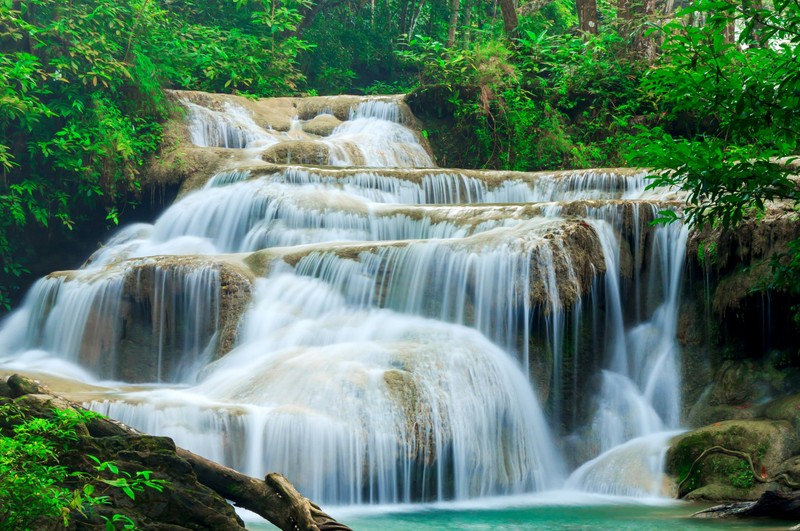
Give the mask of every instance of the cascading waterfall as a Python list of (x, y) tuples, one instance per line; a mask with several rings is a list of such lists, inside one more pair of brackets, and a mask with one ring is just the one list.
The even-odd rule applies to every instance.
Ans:
[(625, 332), (621, 329), (621, 303), (618, 297), (619, 269), (613, 262), (618, 259), (610, 232), (603, 238), (606, 261), (606, 329), (612, 339), (606, 351), (609, 356), (608, 369), (602, 371), (600, 390), (595, 398), (596, 412), (592, 424), (593, 432), (600, 455), (577, 470), (568, 481), (568, 485), (606, 494), (638, 495), (643, 493), (659, 495), (663, 487), (660, 480), (666, 443), (679, 427), (680, 394), (679, 349), (676, 338), (680, 282), (688, 234), (686, 226), (674, 225), (654, 230), (650, 263), (657, 265), (647, 288), (647, 301), (661, 301), (648, 319), (637, 324)]
[(394, 167), (433, 167), (433, 161), (412, 131), (400, 124), (399, 106), (393, 102), (372, 101), (363, 102), (350, 111), (349, 119), (335, 129), (324, 142), (330, 149), (329, 165), (337, 166)]
[[(15, 350), (25, 352), (26, 356), (40, 357), (45, 353), (54, 354), (91, 372), (101, 378), (127, 377), (133, 381), (174, 382), (192, 382), (199, 370), (212, 359), (218, 309), (219, 276), (217, 270), (207, 267), (167, 266), (146, 260), (132, 261), (110, 272), (91, 266), (72, 274), (54, 275), (40, 280), (31, 291), (27, 304), (32, 310), (23, 334), (17, 333)], [(136, 327), (146, 329), (147, 342), (135, 343), (130, 340)]]
[[(662, 453), (670, 433), (679, 427), (679, 351), (675, 338), (686, 230), (680, 226), (650, 227), (648, 222), (675, 197), (646, 189), (642, 172), (606, 170), (536, 174), (438, 169), (408, 122), (399, 99), (367, 99), (351, 106), (348, 117), (325, 137), (305, 132), (307, 120), (287, 116), (285, 130), (274, 129), (233, 99), (209, 105), (187, 99), (189, 136), (197, 147), (244, 152), (195, 191), (188, 191), (155, 222), (124, 227), (79, 270), (53, 274), (38, 283), (0, 331), (0, 369), (58, 371), (74, 379), (110, 388), (87, 399), (89, 406), (147, 432), (174, 437), (178, 444), (255, 476), (279, 470), (313, 500), (342, 504), (415, 502), (516, 494), (566, 486), (587, 491), (637, 496), (659, 494)], [(325, 146), (328, 165), (310, 167), (261, 161), (262, 153), (299, 142)], [(227, 323), (238, 294), (253, 294), (238, 325)], [(578, 458), (560, 452), (560, 438), (580, 439)], [(320, 104), (315, 116), (335, 120), (332, 109)], [(127, 385), (133, 382), (152, 383), (145, 390)], [(240, 289), (230, 275), (252, 288)], [(235, 343), (223, 339), (237, 330)]]

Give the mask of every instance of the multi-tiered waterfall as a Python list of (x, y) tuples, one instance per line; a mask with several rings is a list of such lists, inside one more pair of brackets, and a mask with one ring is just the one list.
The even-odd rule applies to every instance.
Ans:
[(339, 504), (388, 503), (475, 498), (563, 488), (627, 495), (659, 494), (660, 458), (668, 432), (679, 426), (679, 354), (675, 341), (678, 297), (687, 231), (678, 226), (651, 226), (658, 211), (675, 206), (669, 194), (647, 190), (643, 172), (624, 170), (527, 173), (437, 169), (401, 97), (255, 101), (187, 93), (177, 95), (187, 111), (186, 138), (196, 153), (214, 153), (215, 170), (189, 179), (180, 198), (153, 223), (124, 227), (78, 270), (51, 274), (38, 282), (0, 331), (0, 369), (48, 373), (85, 384), (68, 388), (91, 407), (149, 433), (171, 436), (182, 446), (256, 476), (279, 470), (313, 500)]

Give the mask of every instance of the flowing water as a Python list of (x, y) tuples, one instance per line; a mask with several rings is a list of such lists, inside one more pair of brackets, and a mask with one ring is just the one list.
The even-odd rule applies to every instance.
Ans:
[[(416, 528), (421, 517), (433, 528), (501, 528), (487, 522), (531, 518), (549, 526), (559, 511), (480, 510), (480, 499), (505, 499), (555, 489), (647, 499), (663, 495), (663, 457), (668, 440), (680, 427), (680, 354), (675, 337), (687, 230), (679, 225), (651, 227), (657, 212), (676, 204), (669, 191), (647, 190), (643, 173), (627, 170), (530, 173), (465, 171), (436, 168), (401, 99), (383, 97), (352, 103), (346, 116), (322, 105), (306, 116), (287, 116), (285, 128), (271, 127), (231, 97), (209, 105), (186, 99), (188, 136), (198, 148), (227, 150), (230, 161), (198, 188), (188, 191), (155, 222), (124, 227), (76, 271), (55, 273), (39, 281), (0, 330), (0, 370), (57, 374), (93, 386), (77, 395), (91, 407), (149, 433), (171, 436), (180, 445), (257, 477), (278, 470), (314, 501), (339, 506), (406, 504), (416, 508), (391, 517)], [(413, 504), (454, 501), (475, 508), (465, 514)], [(323, 137), (305, 131), (322, 119), (339, 123)], [(389, 528), (384, 518), (361, 515), (362, 528)], [(570, 510), (578, 521), (605, 511)], [(281, 152), (285, 165), (263, 162)], [(316, 165), (299, 165), (313, 152)]]

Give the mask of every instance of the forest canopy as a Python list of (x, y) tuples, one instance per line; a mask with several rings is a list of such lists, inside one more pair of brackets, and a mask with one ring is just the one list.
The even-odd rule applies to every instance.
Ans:
[[(0, 3), (0, 195), (0, 306), (10, 307), (16, 289), (50, 241), (66, 241), (83, 226), (105, 220), (113, 225), (139, 201), (140, 175), (160, 146), (163, 122), (175, 112), (164, 92), (168, 89), (187, 89), (261, 96), (414, 92), (443, 165), (523, 170), (610, 166), (629, 163), (665, 169), (659, 182), (686, 188), (691, 194), (690, 220), (731, 226), (772, 199), (796, 200), (797, 189), (784, 162), (798, 153), (796, 130), (800, 130), (800, 6), (785, 0), (774, 1), (571, 0), (317, 0), (210, 0), (202, 3), (185, 0), (5, 0)], [(797, 261), (796, 253), (780, 262), (786, 267)]]

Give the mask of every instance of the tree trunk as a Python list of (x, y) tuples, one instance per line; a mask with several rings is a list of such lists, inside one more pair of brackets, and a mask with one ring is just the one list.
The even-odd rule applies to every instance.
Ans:
[[(735, 41), (735, 19), (736, 15), (735, 11), (729, 11), (726, 17), (726, 23), (723, 32), (724, 42), (727, 44), (733, 44)], [(734, 7), (738, 2), (738, 0), (725, 0), (726, 3)]]
[(464, 26), (465, 30), (462, 34), (462, 40), (464, 48), (468, 47), (471, 41), (471, 24), (472, 8), (472, 4), (469, 0), (465, 0), (465, 15)]
[(460, 5), (460, 0), (450, 0), (450, 16), (448, 30), (448, 36), (447, 47), (452, 48), (455, 43), (458, 22)]
[(763, 45), (761, 37), (761, 33), (764, 27), (761, 19), (759, 13), (763, 8), (762, 0), (742, 0), (742, 9), (745, 19), (743, 22), (748, 23), (752, 20), (753, 24), (749, 34), (743, 36), (744, 41), (748, 46), (755, 47), (759, 47)]
[(408, 34), (408, 16), (409, 10), (410, 0), (404, 0), (400, 18), (400, 25), (401, 33)]
[(617, 5), (617, 17), (620, 21), (625, 22), (630, 22), (632, 18), (631, 0), (618, 0)]
[(589, 34), (598, 34), (598, 27), (597, 4), (597, 0), (577, 0), (577, 9), (579, 21), (579, 28), (581, 32)]
[(645, 36), (646, 24), (651, 21), (655, 13), (656, 7), (656, 0), (644, 0), (636, 6), (634, 12), (637, 26), (633, 39), (632, 46), (634, 51), (651, 62), (655, 60), (658, 50), (659, 42), (651, 36)]
[(426, 0), (420, 0), (414, 13), (412, 13), (412, 18), (409, 24), (408, 33), (408, 39), (411, 40), (414, 36), (414, 32), (416, 28), (417, 23), (422, 11), (425, 1)]
[(505, 33), (510, 38), (515, 36), (519, 22), (518, 17), (514, 3), (514, 0), (499, 0), (500, 7), (503, 18)]
[[(300, 494), (283, 475), (275, 473), (268, 474), (263, 481), (249, 476), (200, 456), (180, 447), (176, 447), (176, 454), (190, 464), (199, 482), (235, 504), (261, 516), (284, 531), (351, 531), (350, 528), (340, 523), (325, 513), (315, 504)], [(103, 418), (94, 418), (87, 425), (90, 435), (97, 437), (128, 435), (141, 435), (141, 432), (113, 419)], [(81, 407), (74, 403), (75, 408)]]
[(268, 474), (263, 481), (245, 475), (195, 454), (182, 448), (177, 448), (177, 455), (190, 463), (199, 481), (222, 496), (238, 505), (258, 514), (283, 530), (334, 531), (349, 531), (348, 527), (339, 523), (321, 510), (318, 506), (300, 494), (284, 476), (276, 473)]

